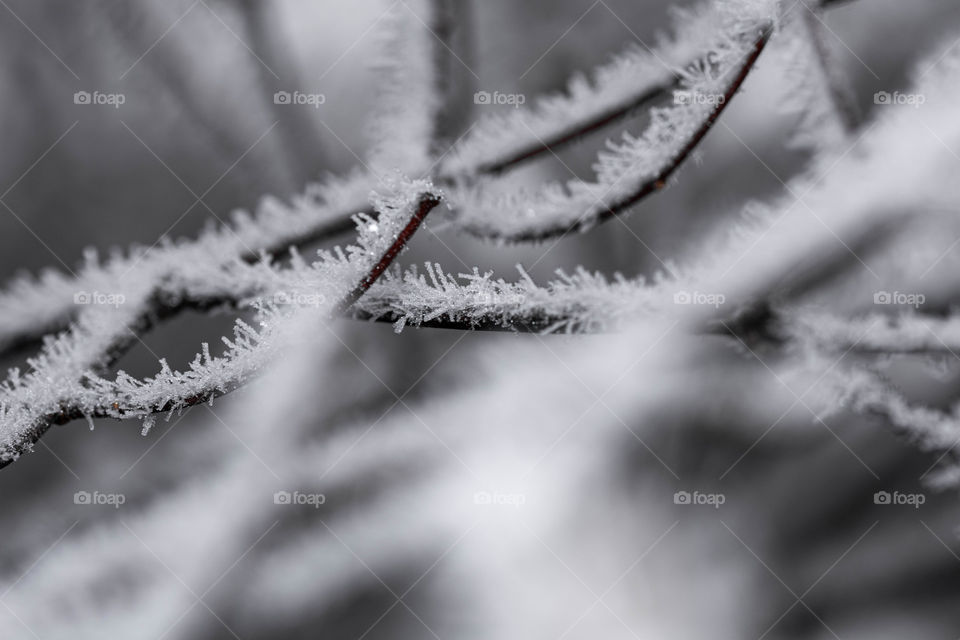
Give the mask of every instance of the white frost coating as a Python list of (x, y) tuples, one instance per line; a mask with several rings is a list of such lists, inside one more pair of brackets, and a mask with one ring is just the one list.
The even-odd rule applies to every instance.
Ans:
[(46, 271), (38, 277), (22, 276), (13, 281), (0, 295), (0, 346), (8, 344), (19, 336), (36, 334), (38, 329), (60, 328), (81, 309), (74, 302), (74, 296), (80, 293), (115, 293), (135, 280), (159, 285), (164, 279), (189, 272), (195, 265), (228, 264), (241, 256), (284, 245), (303, 237), (327, 223), (343, 221), (344, 216), (365, 208), (369, 192), (378, 186), (378, 180), (364, 172), (356, 172), (345, 178), (330, 177), (322, 183), (308, 186), (304, 193), (288, 204), (274, 198), (264, 198), (254, 215), (239, 210), (233, 213), (230, 225), (206, 230), (194, 241), (161, 244), (153, 248), (133, 247), (125, 254), (114, 255), (102, 265), (93, 253), (89, 253), (76, 278), (56, 271)]
[(952, 316), (941, 318), (925, 316), (912, 312), (893, 316), (875, 313), (854, 318), (840, 318), (835, 315), (821, 312), (801, 312), (792, 315), (788, 331), (798, 339), (822, 350), (842, 353), (850, 349), (883, 353), (940, 352), (960, 349), (960, 317)]
[[(798, 352), (817, 355), (816, 367), (826, 371), (819, 403), (833, 411), (846, 408), (862, 413), (882, 416), (903, 431), (924, 448), (935, 451), (954, 451), (960, 439), (960, 403), (954, 403), (947, 411), (911, 404), (898, 389), (875, 370), (861, 365), (835, 367), (836, 357), (856, 349), (890, 354), (931, 351), (952, 353), (960, 347), (960, 317), (930, 318), (910, 313), (897, 316), (873, 314), (845, 321), (825, 313), (801, 313), (791, 319), (787, 328), (795, 342)], [(960, 467), (946, 466), (936, 482), (944, 486), (960, 473)]]
[(31, 371), (23, 375), (13, 370), (0, 394), (0, 460), (14, 459), (34, 435), (47, 425), (47, 417), (60, 413), (120, 417), (143, 417), (157, 411), (175, 410), (239, 386), (271, 360), (292, 336), (283, 330), (296, 309), (315, 308), (318, 318), (325, 318), (380, 259), (419, 204), (421, 196), (433, 188), (428, 181), (395, 181), (390, 195), (371, 195), (371, 201), (381, 218), (375, 225), (369, 217), (358, 216), (358, 244), (321, 253), (318, 261), (303, 272), (304, 280), (292, 280), (290, 289), (298, 295), (310, 295), (309, 301), (278, 299), (259, 301), (256, 316), (259, 329), (238, 319), (232, 338), (222, 338), (227, 350), (222, 356), (211, 356), (207, 344), (184, 372), (172, 370), (162, 359), (160, 373), (141, 382), (120, 371), (113, 381), (103, 378), (97, 371), (117, 343), (130, 339), (130, 329), (154, 290), (152, 280), (136, 281), (136, 286), (115, 281), (112, 293), (125, 297), (118, 305), (92, 304), (78, 319), (77, 323), (69, 330), (48, 341), (39, 355), (30, 361)]
[[(737, 76), (749, 62), (750, 55), (764, 32), (772, 29), (771, 10), (767, 3), (723, 3), (718, 9), (700, 14), (694, 30), (701, 42), (701, 58), (698, 63), (670, 71), (681, 78), (672, 106), (651, 108), (651, 122), (639, 138), (625, 132), (619, 142), (608, 141), (606, 150), (600, 153), (594, 167), (595, 181), (571, 180), (565, 184), (550, 183), (533, 191), (504, 194), (484, 183), (459, 189), (452, 194), (458, 209), (457, 226), (471, 234), (511, 240), (533, 239), (577, 225), (579, 229), (588, 229), (609, 209), (622, 207), (644, 187), (660, 180), (725, 101), (726, 95)], [(657, 182), (656, 189), (666, 186)]]
[(473, 273), (446, 274), (438, 264), (425, 263), (425, 274), (414, 267), (403, 273), (395, 270), (384, 277), (356, 304), (356, 310), (373, 318), (393, 317), (398, 331), (408, 324), (414, 326), (440, 318), (467, 325), (490, 324), (506, 327), (525, 325), (544, 333), (604, 332), (616, 329), (663, 310), (676, 288), (660, 277), (651, 285), (642, 279), (629, 280), (617, 273), (612, 280), (579, 267), (571, 276), (558, 270), (558, 280), (540, 287), (518, 266), (521, 278), (517, 283), (494, 278), (491, 272), (481, 273), (475, 269)]
[(444, 172), (456, 175), (473, 173), (485, 166), (498, 163), (546, 140), (576, 128), (577, 124), (632, 105), (649, 92), (669, 87), (690, 62), (707, 53), (709, 43), (714, 43), (719, 33), (725, 33), (728, 37), (741, 34), (764, 22), (773, 22), (776, 14), (775, 3), (765, 0), (739, 1), (722, 3), (702, 3), (693, 8), (674, 11), (675, 34), (671, 37), (660, 35), (652, 49), (632, 45), (611, 60), (588, 75), (576, 75), (570, 81), (565, 92), (539, 98), (528, 108), (499, 111), (483, 117), (450, 155), (444, 165)]
[(43, 349), (37, 356), (28, 360), (30, 370), (23, 375), (18, 369), (11, 369), (0, 390), (0, 460), (8, 460), (19, 455), (20, 445), (36, 433), (42, 416), (53, 415), (61, 411), (64, 401), (86, 393), (82, 381), (85, 374), (104, 364), (104, 358), (114, 344), (129, 337), (128, 329), (142, 309), (149, 291), (137, 290), (130, 287), (124, 293), (126, 299), (122, 305), (91, 305), (80, 314), (72, 330), (46, 339)]
[[(881, 416), (900, 429), (924, 449), (934, 451), (954, 451), (960, 438), (960, 403), (955, 403), (947, 412), (936, 409), (911, 404), (900, 392), (875, 372), (863, 367), (846, 367), (839, 370), (831, 370), (824, 378), (824, 384), (830, 390), (818, 400), (835, 411), (844, 407), (860, 413)], [(825, 359), (821, 364), (830, 365)]]
[(378, 98), (370, 124), (371, 147), (368, 164), (377, 174), (399, 169), (410, 172), (431, 166), (433, 143), (438, 112), (441, 107), (435, 60), (437, 46), (441, 46), (430, 27), (435, 21), (433, 0), (408, 0), (392, 4), (378, 22), (380, 51), (376, 65), (378, 73)]

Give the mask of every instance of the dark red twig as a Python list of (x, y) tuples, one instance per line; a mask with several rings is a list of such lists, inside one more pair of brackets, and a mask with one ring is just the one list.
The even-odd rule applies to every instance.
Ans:
[(572, 224), (549, 227), (525, 231), (509, 235), (492, 233), (488, 230), (478, 231), (478, 235), (493, 239), (514, 242), (542, 241), (572, 233), (579, 232), (603, 222), (622, 213), (650, 195), (664, 188), (668, 181), (683, 164), (710, 131), (750, 73), (769, 40), (772, 31), (768, 28), (756, 42), (737, 73), (725, 90), (723, 100), (719, 100), (716, 106), (675, 157), (653, 176), (638, 186), (634, 192), (608, 205), (597, 214), (587, 219), (582, 218)]
[(370, 271), (344, 299), (338, 304), (337, 312), (342, 313), (354, 304), (376, 281), (386, 270), (397, 256), (406, 246), (409, 241), (419, 228), (426, 217), (441, 201), (439, 197), (433, 194), (427, 193), (422, 196), (410, 219), (381, 258)]

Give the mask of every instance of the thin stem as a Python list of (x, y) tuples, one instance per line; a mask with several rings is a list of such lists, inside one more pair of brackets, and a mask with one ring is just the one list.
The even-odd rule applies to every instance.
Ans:
[(419, 228), (426, 217), (440, 202), (440, 198), (432, 194), (425, 194), (420, 201), (407, 223), (381, 258), (370, 271), (344, 299), (337, 305), (337, 312), (342, 313), (356, 302), (379, 278), (393, 262)]
[(643, 182), (631, 193), (604, 206), (600, 212), (588, 219), (581, 219), (567, 225), (558, 225), (519, 232), (511, 235), (488, 231), (482, 232), (483, 236), (492, 239), (513, 242), (521, 242), (542, 241), (585, 230), (616, 216), (622, 213), (653, 193), (663, 189), (668, 181), (686, 160), (710, 131), (750, 73), (769, 40), (772, 31), (768, 28), (756, 42), (737, 73), (728, 85), (724, 92), (723, 100), (719, 100), (701, 125), (691, 136), (679, 152), (654, 175)]
[(680, 77), (675, 75), (671, 81), (655, 86), (617, 107), (592, 114), (588, 117), (564, 127), (541, 139), (531, 140), (526, 147), (502, 158), (479, 165), (476, 170), (479, 175), (498, 175), (542, 156), (547, 153), (553, 153), (579, 140), (589, 134), (603, 129), (629, 116), (639, 110), (665, 98), (675, 89), (680, 86)]

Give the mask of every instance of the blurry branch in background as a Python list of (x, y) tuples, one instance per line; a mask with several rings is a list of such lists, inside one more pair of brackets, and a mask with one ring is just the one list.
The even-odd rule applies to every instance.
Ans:
[(841, 69), (841, 64), (834, 52), (828, 37), (826, 26), (821, 15), (823, 10), (805, 7), (806, 10), (802, 12), (802, 19), (807, 32), (811, 47), (815, 50), (820, 72), (824, 77), (828, 87), (826, 94), (844, 129), (849, 134), (857, 130), (862, 123), (862, 118), (857, 109), (851, 89)]
[(232, 0), (243, 25), (243, 41), (249, 43), (258, 62), (253, 67), (258, 75), (261, 99), (266, 109), (275, 115), (286, 155), (280, 160), (291, 164), (291, 177), (298, 182), (313, 174), (316, 166), (322, 166), (324, 157), (320, 131), (309, 110), (291, 109), (276, 103), (272, 96), (279, 90), (286, 90), (292, 87), (309, 87), (300, 74), (298, 65), (289, 51), (289, 40), (281, 23), (277, 3), (266, 0)]
[[(246, 150), (237, 140), (234, 123), (210, 103), (195, 71), (193, 53), (178, 39), (183, 36), (175, 31), (158, 40), (154, 27), (169, 20), (168, 13), (176, 9), (174, 4), (157, 5), (147, 2), (126, 2), (122, 3), (101, 3), (104, 18), (116, 39), (126, 50), (131, 65), (119, 76), (122, 82), (133, 74), (149, 74), (152, 78), (151, 86), (156, 87), (183, 110), (185, 122), (192, 123), (197, 136), (207, 139), (218, 156), (231, 159), (239, 157)], [(294, 156), (282, 158), (278, 165), (268, 168), (277, 184), (294, 184), (290, 164)], [(145, 61), (144, 51), (148, 46), (151, 54)]]
[(474, 116), (474, 94), (478, 88), (472, 69), (476, 62), (474, 2), (459, 0), (432, 0), (432, 29), (434, 33), (435, 79), (436, 90), (441, 107), (436, 117), (434, 131), (435, 155), (442, 155), (451, 143), (464, 133)]

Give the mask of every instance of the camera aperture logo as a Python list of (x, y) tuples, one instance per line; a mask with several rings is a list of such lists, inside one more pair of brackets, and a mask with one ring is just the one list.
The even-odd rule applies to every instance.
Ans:
[(511, 506), (519, 508), (526, 503), (526, 495), (518, 493), (504, 493), (484, 491), (479, 491), (474, 494), (473, 499), (474, 504), (479, 505), (488, 505)]
[(923, 94), (917, 94), (903, 93), (896, 91), (892, 93), (885, 91), (880, 91), (874, 94), (874, 104), (883, 106), (896, 105), (900, 105), (911, 106), (915, 108), (919, 108), (926, 103), (926, 96)]
[(892, 292), (884, 291), (879, 291), (874, 293), (873, 299), (875, 305), (887, 305), (910, 306), (918, 308), (925, 303), (925, 295), (917, 293), (908, 293), (896, 291)]
[(274, 505), (307, 505), (317, 509), (326, 502), (326, 496), (322, 493), (315, 493), (303, 492), (296, 490), (292, 492), (282, 490), (274, 493), (273, 498)]
[(76, 492), (73, 497), (74, 504), (81, 505), (95, 505), (93, 506), (105, 505), (112, 506), (117, 509), (126, 502), (125, 494), (119, 493), (103, 493), (99, 491), (90, 492), (81, 490)]
[(711, 506), (718, 510), (726, 501), (725, 494), (719, 493), (705, 493), (698, 491), (689, 492), (687, 491), (679, 491), (674, 494), (673, 498), (674, 504), (681, 505), (704, 506)]
[(702, 305), (711, 306), (718, 308), (725, 303), (726, 299), (723, 294), (715, 293), (707, 293), (695, 291), (694, 292), (684, 291), (677, 291), (673, 297), (674, 303), (678, 305)]
[(318, 308), (324, 305), (326, 301), (326, 297), (322, 294), (295, 292), (288, 292), (282, 291), (274, 294), (273, 299), (273, 303), (277, 305), (290, 305), (302, 307), (309, 307)]
[(126, 102), (126, 98), (125, 94), (119, 93), (106, 93), (98, 91), (89, 92), (81, 90), (76, 92), (73, 96), (73, 104), (80, 105), (111, 106), (117, 109)]
[(474, 103), (477, 105), (498, 105), (511, 106), (518, 108), (526, 103), (526, 95), (518, 93), (504, 93), (497, 91), (492, 92), (486, 91), (479, 91), (474, 94)]
[(911, 506), (915, 509), (919, 509), (926, 501), (926, 496), (922, 493), (902, 493), (898, 491), (889, 492), (887, 491), (879, 491), (874, 494), (874, 504), (878, 505)]
[(96, 291), (90, 292), (84, 291), (80, 291), (74, 294), (74, 304), (79, 305), (102, 305), (113, 306), (116, 308), (125, 303), (125, 295), (118, 293), (105, 293)]
[(694, 105), (719, 106), (725, 104), (726, 100), (726, 95), (719, 93), (703, 93), (698, 91), (684, 90), (674, 90), (673, 95), (674, 104), (679, 106)]
[(283, 105), (310, 106), (317, 109), (326, 102), (326, 98), (324, 94), (316, 93), (306, 93), (298, 91), (288, 92), (283, 90), (275, 92), (273, 99), (275, 105)]

